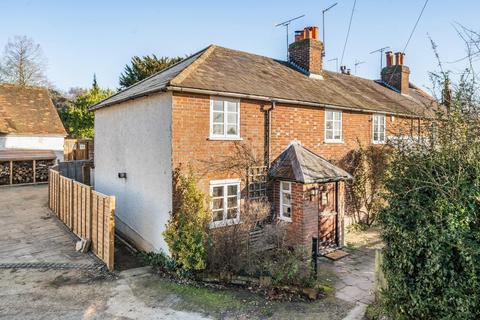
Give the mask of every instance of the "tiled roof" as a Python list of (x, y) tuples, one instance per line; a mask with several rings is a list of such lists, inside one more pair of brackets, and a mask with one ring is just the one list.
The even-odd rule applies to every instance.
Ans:
[(332, 164), (322, 157), (301, 146), (298, 142), (294, 142), (283, 152), (279, 156), (273, 163), (269, 173), (270, 176), (275, 179), (294, 181), (302, 183), (318, 183), (353, 179), (351, 175), (342, 169)]
[(335, 106), (353, 109), (422, 116), (430, 115), (433, 101), (426, 93), (411, 84), (408, 96), (402, 95), (379, 82), (358, 77), (324, 70), (322, 80), (308, 77), (305, 73), (286, 62), (267, 57), (212, 45), (205, 49), (170, 68), (160, 72), (141, 82), (96, 105), (93, 109), (105, 106), (161, 90), (166, 90), (169, 86), (186, 89), (195, 89), (226, 93), (240, 94), (309, 103)]
[(8, 161), (31, 160), (48, 160), (57, 158), (53, 150), (21, 149), (2, 149), (0, 152), (0, 161)]
[(51, 100), (47, 89), (36, 87), (23, 87), (11, 84), (0, 84), (0, 134), (49, 134), (66, 135), (65, 129)]

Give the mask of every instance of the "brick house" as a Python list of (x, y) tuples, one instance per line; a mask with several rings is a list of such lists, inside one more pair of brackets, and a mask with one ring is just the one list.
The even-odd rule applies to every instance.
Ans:
[[(381, 79), (373, 81), (351, 75), (347, 72), (338, 73), (322, 70), (323, 44), (317, 38), (318, 28), (309, 27), (298, 33), (289, 48), (290, 61), (283, 61), (213, 45), (91, 107), (95, 114), (95, 188), (101, 192), (117, 196), (117, 229), (143, 250), (168, 250), (161, 234), (169, 217), (172, 205), (172, 170), (181, 165), (190, 165), (198, 177), (198, 185), (210, 198), (213, 215), (211, 228), (242, 222), (239, 209), (244, 199), (267, 196), (272, 205), (272, 215), (288, 225), (290, 238), (303, 245), (311, 246), (313, 238), (318, 239), (322, 247), (343, 245), (344, 181), (352, 177), (336, 165), (352, 150), (358, 147), (358, 141), (365, 145), (385, 143), (389, 137), (416, 134), (420, 129), (421, 119), (431, 113), (432, 98), (409, 82), (409, 69), (404, 64), (404, 54), (387, 52), (387, 65), (382, 72)], [(236, 156), (240, 145), (245, 146), (260, 159), (268, 174), (257, 179), (247, 174), (246, 179), (233, 170), (216, 165), (223, 159)]]

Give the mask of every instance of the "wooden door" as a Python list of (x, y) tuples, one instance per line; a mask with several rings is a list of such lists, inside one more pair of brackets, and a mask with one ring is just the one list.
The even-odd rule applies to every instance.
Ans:
[(320, 247), (324, 250), (328, 248), (332, 248), (338, 246), (338, 218), (337, 189), (335, 183), (328, 183), (323, 185), (324, 190), (320, 191), (319, 208), (319, 233), (320, 239), (319, 243)]

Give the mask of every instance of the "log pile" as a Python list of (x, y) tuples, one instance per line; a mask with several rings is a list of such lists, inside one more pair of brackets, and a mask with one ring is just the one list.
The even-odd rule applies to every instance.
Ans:
[(53, 160), (37, 160), (36, 163), (36, 167), (35, 176), (36, 182), (47, 182), (48, 180), (48, 175), (49, 167), (53, 166), (54, 162)]
[(0, 185), (6, 185), (10, 184), (10, 162), (8, 161), (4, 161), (6, 162), (0, 162)]
[(33, 172), (34, 174), (33, 165), (33, 161), (16, 161), (14, 162), (13, 163), (13, 174), (12, 183), (14, 184), (18, 184), (33, 183)]

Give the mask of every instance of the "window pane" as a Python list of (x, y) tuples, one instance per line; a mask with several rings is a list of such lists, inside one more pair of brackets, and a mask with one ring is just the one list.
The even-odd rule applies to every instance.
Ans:
[(333, 139), (338, 140), (342, 139), (341, 138), (341, 135), (339, 130), (337, 130), (334, 135)]
[(224, 125), (222, 124), (213, 124), (213, 134), (217, 134), (222, 135), (224, 134)]
[(326, 124), (326, 129), (328, 130), (332, 130), (333, 128), (333, 121), (327, 121)]
[(289, 206), (283, 206), (282, 209), (282, 215), (285, 217), (291, 217), (291, 207)]
[(285, 205), (290, 205), (291, 203), (291, 195), (289, 193), (283, 192), (282, 195), (282, 204)]
[(378, 141), (379, 140), (379, 136), (377, 132), (374, 132), (373, 139), (374, 141)]
[(227, 116), (227, 123), (232, 124), (237, 124), (237, 114), (235, 113), (228, 113)]
[(223, 210), (219, 210), (217, 211), (213, 211), (213, 221), (222, 221), (223, 219)]
[(227, 212), (227, 219), (233, 219), (237, 218), (238, 214), (238, 209), (234, 208), (232, 209), (228, 209)]
[(227, 208), (236, 208), (238, 204), (237, 198), (236, 196), (234, 197), (229, 197), (227, 200)]
[(223, 207), (223, 198), (219, 198), (215, 199), (212, 199), (212, 210), (222, 209)]
[(228, 195), (237, 195), (237, 189), (238, 191), (237, 185), (229, 185), (228, 188)]
[(330, 131), (326, 131), (326, 137), (324, 137), (328, 140), (334, 139), (333, 138), (333, 131), (329, 130)]
[(230, 135), (237, 135), (237, 126), (235, 125), (228, 125), (227, 128), (227, 134)]
[(213, 103), (213, 110), (219, 111), (223, 111), (223, 101), (218, 100), (214, 100)]
[(329, 120), (333, 120), (333, 112), (329, 111), (327, 111), (326, 114), (326, 119)]
[(212, 188), (212, 197), (219, 197), (223, 196), (223, 188), (224, 190), (223, 186), (216, 186)]
[(214, 112), (213, 115), (213, 122), (215, 123), (219, 123), (223, 124), (224, 120), (224, 113), (218, 112)]
[(339, 112), (335, 112), (334, 115), (334, 119), (337, 120), (341, 120), (341, 113)]
[(290, 183), (288, 182), (281, 182), (281, 186), (282, 190), (290, 191)]
[(232, 112), (237, 112), (237, 103), (235, 102), (226, 101), (227, 109), (227, 111)]

